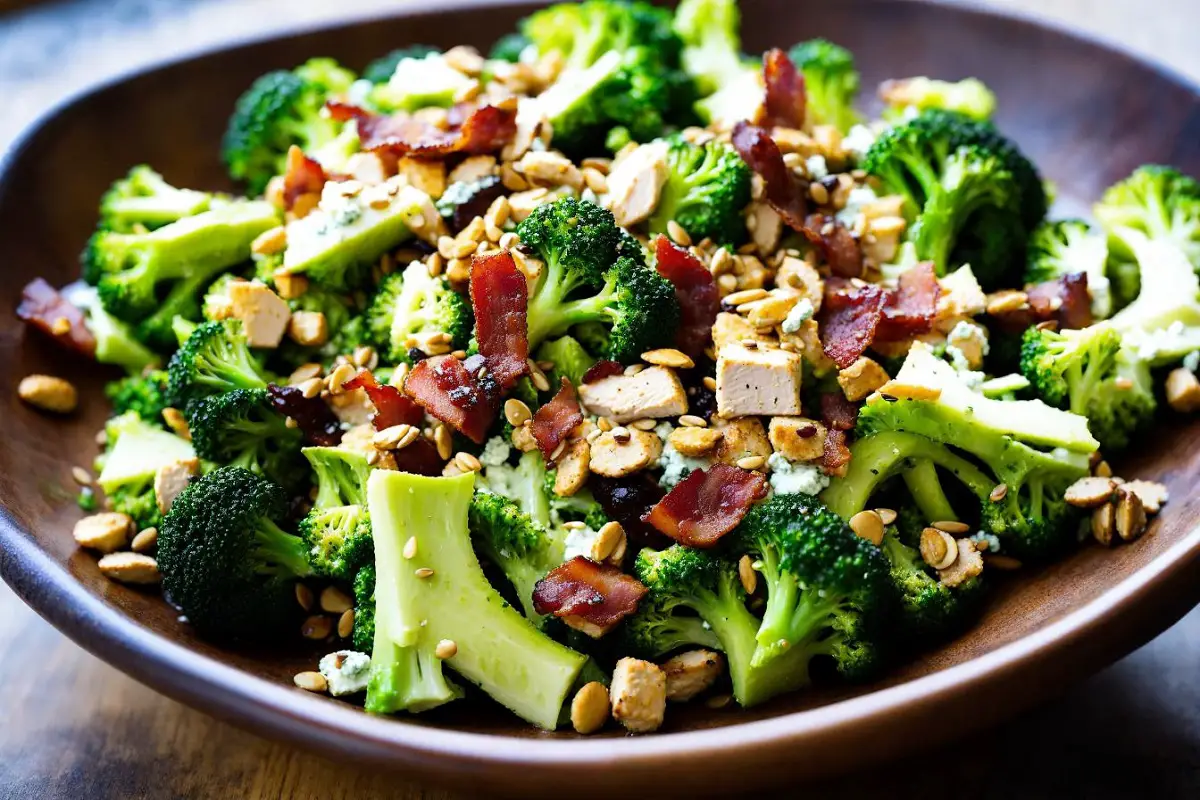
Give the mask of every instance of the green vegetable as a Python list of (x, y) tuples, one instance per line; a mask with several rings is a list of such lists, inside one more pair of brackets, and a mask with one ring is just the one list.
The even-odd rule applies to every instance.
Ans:
[(165, 370), (153, 370), (143, 375), (131, 376), (106, 384), (105, 393), (113, 408), (113, 413), (118, 415), (132, 412), (153, 425), (163, 425), (162, 411), (171, 404), (167, 400), (167, 389), (168, 375)]
[(286, 426), (286, 417), (274, 409), (266, 391), (262, 389), (237, 389), (203, 398), (188, 404), (185, 413), (196, 452), (201, 458), (220, 464), (238, 466), (269, 478), (287, 489), (295, 489), (304, 483), (308, 476), (307, 464), (299, 458), (304, 436), (299, 429)]
[(718, 243), (738, 246), (747, 236), (744, 212), (751, 199), (751, 170), (730, 146), (714, 139), (697, 147), (676, 134), (667, 140), (668, 177), (659, 196), (659, 201), (649, 221), (650, 232), (659, 234), (666, 233), (668, 223), (673, 220), (683, 227), (696, 242), (708, 238)]
[(449, 335), (452, 349), (465, 348), (469, 342), (474, 322), (470, 301), (463, 295), (453, 290), (445, 277), (431, 277), (425, 263), (414, 261), (402, 271), (388, 275), (380, 285), (366, 314), (366, 322), (372, 341), (389, 361), (411, 363), (409, 350), (420, 345), (429, 334), (444, 333)]
[(362, 73), (362, 79), (374, 84), (387, 84), (395, 74), (397, 65), (404, 59), (422, 59), (430, 55), (439, 54), (438, 48), (428, 45), (417, 44), (406, 47), (396, 49), (381, 57), (369, 63)]
[(535, 360), (552, 362), (554, 365), (548, 376), (551, 387), (561, 386), (561, 378), (565, 377), (576, 387), (580, 385), (585, 374), (596, 361), (574, 337), (564, 336), (559, 338), (545, 341), (535, 353)]
[(187, 217), (201, 213), (225, 200), (209, 193), (175, 187), (166, 182), (161, 175), (146, 165), (132, 167), (128, 174), (114, 183), (101, 199), (99, 229), (124, 233), (135, 232), (141, 229), (152, 230)]
[(884, 119), (899, 120), (911, 110), (921, 111), (939, 109), (958, 113), (975, 120), (985, 122), (990, 120), (996, 109), (996, 97), (986, 84), (974, 77), (955, 82), (922, 77), (913, 77), (908, 79), (888, 81), (882, 87), (881, 94), (888, 107), (884, 113)]
[(371, 105), (385, 112), (412, 111), (428, 107), (448, 108), (453, 105), (455, 96), (471, 85), (472, 79), (450, 66), (439, 53), (433, 52), (420, 57), (404, 57), (395, 64), (393, 74), (385, 81), (374, 87), (369, 94)]
[(1125, 233), (1128, 229), (1136, 231), (1153, 240), (1168, 241), (1181, 249), (1195, 268), (1200, 270), (1200, 182), (1170, 167), (1155, 165), (1145, 165), (1138, 168), (1128, 177), (1109, 188), (1094, 209), (1096, 216), (1110, 235), (1110, 247), (1116, 256), (1125, 260), (1138, 260)]
[(153, 422), (144, 420), (131, 411), (111, 420), (107, 428), (110, 434), (103, 467), (96, 482), (110, 495), (120, 487), (132, 485), (141, 488), (151, 483), (159, 468), (179, 460), (187, 460), (196, 456), (192, 444), (173, 434), (167, 432)]
[(832, 125), (844, 133), (861, 120), (853, 107), (859, 89), (860, 79), (853, 56), (848, 50), (824, 39), (817, 38), (792, 46), (788, 53), (791, 60), (803, 72), (807, 96), (806, 120), (814, 124)]
[(889, 576), (899, 602), (899, 630), (892, 636), (908, 650), (944, 641), (966, 629), (976, 619), (984, 597), (984, 583), (980, 576), (973, 577), (959, 586), (951, 588), (939, 582), (933, 570), (923, 562), (918, 550), (903, 543), (894, 528), (885, 533), (881, 548), (890, 563)]
[(742, 54), (739, 30), (740, 13), (735, 0), (681, 0), (676, 12), (674, 26), (683, 42), (682, 61), (685, 71), (694, 78), (701, 99), (695, 103), (695, 111), (705, 123), (718, 123), (727, 128), (742, 120), (753, 119), (765, 95), (761, 63)]
[(353, 583), (354, 599), (354, 623), (352, 639), (354, 649), (360, 652), (372, 653), (375, 635), (375, 592), (376, 574), (374, 562), (364, 565), (356, 575)]
[(310, 562), (315, 574), (349, 582), (367, 565), (373, 563), (374, 552), (371, 525), (366, 503), (366, 485), (370, 469), (364, 454), (339, 447), (305, 447), (302, 451), (315, 472), (317, 480), (317, 495), (312, 508), (299, 525), (299, 533), (308, 546)]
[(542, 618), (533, 608), (533, 591), (535, 584), (551, 570), (563, 563), (565, 531), (558, 529), (552, 530), (536, 522), (511, 499), (489, 492), (479, 492), (472, 498), (468, 520), (475, 547), (480, 556), (499, 566), (515, 590), (525, 616), (539, 625)]
[(1030, 237), (1024, 280), (1026, 284), (1036, 284), (1057, 279), (1070, 274), (1086, 274), (1093, 317), (1101, 320), (1112, 313), (1112, 298), (1109, 291), (1109, 280), (1106, 275), (1107, 247), (1104, 236), (1093, 233), (1090, 225), (1083, 220), (1072, 219), (1052, 222), (1044, 222), (1035, 229)]
[(168, 399), (173, 407), (184, 408), (190, 402), (212, 394), (227, 392), (234, 389), (265, 389), (270, 379), (248, 345), (240, 322), (232, 319), (205, 323), (197, 327), (170, 360), (168, 367)]

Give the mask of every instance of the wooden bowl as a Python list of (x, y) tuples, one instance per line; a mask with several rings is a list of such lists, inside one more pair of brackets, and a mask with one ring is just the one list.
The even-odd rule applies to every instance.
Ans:
[[(638, 738), (539, 733), (483, 701), (455, 704), (438, 713), (392, 719), (369, 716), (348, 704), (293, 689), (290, 676), (313, 665), (316, 654), (230, 652), (200, 641), (156, 593), (133, 590), (102, 578), (92, 555), (75, 549), (69, 530), (81, 513), (74, 503), (71, 466), (89, 464), (95, 453), (93, 437), (108, 413), (100, 389), (110, 373), (66, 354), (21, 327), (11, 313), (0, 314), (0, 404), (0, 572), (29, 605), (85, 648), (172, 697), (254, 730), (321, 751), (476, 790), (543, 795), (565, 786), (595, 794), (628, 789), (688, 794), (830, 775), (962, 735), (1016, 713), (1156, 636), (1200, 599), (1200, 530), (1194, 528), (1200, 499), (1191, 492), (1200, 474), (1200, 426), (1162, 411), (1161, 426), (1118, 473), (1165, 481), (1173, 498), (1141, 542), (1108, 550), (1090, 544), (1060, 564), (1003, 581), (983, 620), (964, 637), (905, 666), (876, 686), (809, 691), (748, 711), (673, 706), (663, 733)], [(1119, 52), (1026, 21), (970, 10), (909, 2), (746, 0), (744, 28), (748, 51), (822, 35), (850, 47), (859, 58), (866, 88), (891, 75), (980, 76), (1000, 95), (999, 124), (1020, 141), (1071, 207), (1083, 209), (1105, 187), (1142, 162), (1164, 162), (1200, 175), (1200, 95), (1184, 81)], [(5, 275), (0, 306), (13, 309), (23, 283), (39, 275), (61, 285), (77, 277), (77, 255), (95, 223), (97, 200), (110, 182), (136, 163), (149, 162), (180, 186), (227, 188), (216, 148), (234, 99), (259, 73), (327, 54), (357, 68), (396, 45), (412, 42), (487, 45), (528, 11), (528, 7), (452, 4), (437, 11), (359, 22), (246, 44), (146, 70), (79, 96), (48, 114), (6, 158), (0, 175), (0, 227)], [(41, 415), (16, 400), (17, 379), (33, 371), (74, 379), (86, 400), (78, 413), (65, 421)]]

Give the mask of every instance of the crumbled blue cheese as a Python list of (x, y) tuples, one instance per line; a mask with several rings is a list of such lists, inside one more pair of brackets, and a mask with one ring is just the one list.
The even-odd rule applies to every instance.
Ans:
[(511, 450), (510, 442), (504, 436), (495, 436), (488, 440), (479, 456), (479, 461), (486, 466), (498, 466), (506, 463)]
[(982, 542), (986, 542), (988, 551), (994, 553), (999, 552), (1001, 545), (999, 538), (994, 534), (988, 533), (983, 531), (979, 531), (969, 537), (971, 541), (978, 543)]
[(846, 227), (852, 230), (856, 229), (859, 217), (862, 215), (864, 207), (876, 202), (880, 197), (868, 186), (859, 186), (851, 189), (847, 197), (846, 205), (835, 214), (835, 218)]
[(806, 170), (810, 179), (817, 180), (821, 180), (829, 175), (829, 171), (827, 162), (824, 156), (818, 154), (808, 157), (805, 162)]
[(859, 124), (853, 126), (842, 140), (842, 147), (853, 154), (857, 160), (861, 161), (877, 138), (875, 132), (865, 125)]
[(670, 443), (669, 437), (674, 428), (669, 422), (661, 422), (655, 428), (655, 432), (663, 442), (663, 447), (659, 458), (658, 465), (662, 470), (662, 474), (659, 480), (660, 485), (668, 490), (677, 484), (692, 471), (699, 469), (705, 469), (712, 465), (712, 460), (708, 458), (700, 458), (688, 456), (681, 453)]
[(806, 297), (800, 299), (788, 314), (782, 323), (782, 330), (786, 333), (792, 334), (797, 333), (805, 322), (813, 317), (814, 313), (814, 308), (810, 299)]
[(817, 495), (829, 485), (830, 479), (813, 464), (792, 462), (779, 453), (772, 453), (767, 462), (771, 470), (769, 481), (772, 488), (778, 494), (800, 494)]
[(599, 536), (598, 532), (586, 527), (568, 529), (564, 544), (564, 563), (571, 560), (577, 556), (591, 557), (595, 543)]
[(368, 684), (371, 660), (369, 655), (354, 651), (343, 650), (331, 653), (323, 657), (319, 663), (319, 671), (326, 678), (330, 694), (334, 696), (342, 696), (365, 691)]
[(1200, 368), (1200, 350), (1194, 351), (1185, 356), (1182, 361), (1182, 366), (1186, 369), (1194, 373)]

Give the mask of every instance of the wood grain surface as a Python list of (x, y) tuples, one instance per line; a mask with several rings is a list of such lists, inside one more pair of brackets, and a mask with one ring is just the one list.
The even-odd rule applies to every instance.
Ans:
[[(153, 693), (70, 643), (25, 607), (0, 584), (0, 799), (68, 798), (441, 798), (457, 796), (422, 788), (401, 776), (366, 772), (250, 735)], [(1046, 707), (972, 741), (927, 754), (916, 762), (806, 791), (829, 797), (1200, 797), (1200, 611), (1195, 611), (1163, 636)], [(367, 12), (402, 4), (403, 0), (328, 3), (321, 0), (107, 0), (76, 0), (38, 5), (0, 18), (0, 92), (7, 110), (0, 118), (0, 149), (41, 110), (88, 81), (170, 53), (272, 27), (284, 11), (292, 22), (333, 18), (349, 7)], [(1010, 0), (992, 3), (1078, 24), (1098, 36), (1125, 44), (1200, 80), (1200, 52), (1193, 43), (1200, 16), (1197, 0)]]

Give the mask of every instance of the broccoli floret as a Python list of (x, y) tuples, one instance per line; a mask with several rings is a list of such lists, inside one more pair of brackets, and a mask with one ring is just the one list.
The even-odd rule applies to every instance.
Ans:
[(167, 397), (173, 407), (184, 408), (190, 402), (208, 395), (238, 389), (265, 389), (270, 379), (248, 345), (240, 322), (233, 320), (206, 322), (197, 327), (171, 359), (168, 366), (168, 386)]
[(131, 376), (108, 383), (105, 388), (105, 394), (112, 405), (114, 414), (136, 413), (140, 418), (152, 424), (162, 425), (162, 411), (170, 405), (167, 400), (167, 389), (168, 375), (165, 370), (153, 370), (143, 375)]
[(1087, 417), (1089, 428), (1107, 454), (1113, 454), (1128, 446), (1134, 434), (1148, 426), (1153, 419), (1156, 405), (1149, 366), (1131, 348), (1123, 347), (1121, 335), (1109, 324), (1100, 323), (1084, 329), (1059, 331), (1031, 328), (1024, 333), (1021, 360), (1021, 372), (1030, 382), (1035, 393), (1048, 404)]
[(818, 38), (800, 43), (791, 48), (788, 54), (793, 63), (803, 72), (807, 96), (807, 120), (815, 124), (833, 125), (841, 131), (846, 132), (861, 120), (853, 107), (859, 89), (860, 79), (852, 54), (846, 49), (827, 40)]
[(587, 0), (581, 3), (561, 3), (536, 12), (521, 22), (521, 31), (525, 38), (535, 46), (541, 55), (556, 51), (562, 55), (566, 69), (586, 69), (612, 51), (624, 51), (637, 47), (644, 47), (658, 53), (664, 64), (674, 65), (679, 63), (683, 43), (672, 28), (672, 16), (669, 11), (638, 0)]
[(316, 574), (348, 582), (366, 565), (372, 563), (374, 554), (371, 525), (366, 503), (366, 485), (370, 469), (364, 454), (339, 447), (306, 447), (302, 451), (316, 474), (317, 492), (313, 507), (300, 523), (299, 532), (307, 545), (311, 565)]
[(244, 181), (252, 195), (261, 194), (271, 177), (283, 173), (287, 150), (294, 144), (310, 153), (336, 140), (345, 125), (322, 113), (326, 101), (347, 92), (355, 76), (329, 59), (312, 59), (294, 70), (270, 72), (258, 78), (237, 102), (222, 142), (222, 156), (233, 178)]
[(542, 618), (533, 608), (533, 590), (536, 583), (564, 561), (564, 538), (562, 529), (550, 529), (536, 522), (513, 501), (494, 493), (480, 491), (472, 499), (469, 516), (470, 529), (476, 549), (482, 557), (497, 565), (512, 584), (526, 617), (538, 624)]
[(1180, 360), (1189, 353), (1200, 348), (1200, 279), (1180, 246), (1167, 239), (1149, 239), (1138, 230), (1120, 229), (1120, 236), (1133, 248), (1140, 277), (1140, 287), (1136, 298), (1111, 318), (1108, 322), (1121, 333), (1125, 344), (1133, 349), (1141, 359), (1148, 361), (1154, 366), (1165, 366)]
[(1131, 230), (1139, 232), (1150, 239), (1171, 242), (1182, 250), (1195, 269), (1200, 270), (1200, 182), (1170, 167), (1146, 165), (1137, 169), (1128, 177), (1108, 189), (1094, 210), (1097, 217), (1110, 234), (1110, 246), (1115, 255), (1126, 260), (1140, 261), (1124, 231)]
[(127, 175), (113, 184), (101, 199), (99, 227), (104, 230), (125, 233), (141, 230), (153, 230), (183, 218), (207, 211), (214, 202), (220, 203), (221, 199), (209, 193), (175, 187), (166, 182), (161, 175), (146, 165), (140, 165), (131, 169)]
[(693, 145), (677, 134), (667, 140), (668, 176), (660, 195), (658, 204), (648, 223), (651, 233), (665, 233), (669, 222), (673, 220), (684, 228), (695, 241), (709, 238), (720, 244), (738, 245), (746, 238), (746, 231), (743, 213), (751, 198), (751, 170), (731, 147), (714, 139), (702, 145)]
[(693, 77), (701, 99), (694, 106), (703, 122), (729, 127), (739, 121), (753, 118), (765, 95), (761, 63), (742, 54), (739, 30), (740, 13), (735, 0), (683, 0), (677, 8), (674, 25), (684, 44), (682, 62), (687, 73)]
[(532, 247), (545, 265), (531, 289), (528, 306), (528, 340), (531, 349), (536, 349), (544, 340), (567, 333), (574, 326), (601, 322), (608, 330), (605, 357), (626, 362), (638, 358), (641, 352), (670, 343), (680, 314), (672, 285), (652, 269), (628, 257), (616, 258), (622, 239), (611, 213), (589, 202), (566, 198), (541, 206), (518, 225), (517, 232), (523, 244)]
[(440, 53), (438, 48), (427, 45), (418, 44), (396, 49), (381, 57), (369, 63), (362, 73), (362, 79), (366, 80), (373, 84), (385, 84), (394, 76), (398, 63), (405, 59), (422, 59), (427, 56)]
[(513, 63), (519, 62), (523, 53), (532, 43), (523, 33), (515, 32), (506, 35), (497, 40), (489, 52), (489, 60)]
[(779, 494), (751, 508), (733, 535), (735, 550), (751, 554), (767, 588), (767, 603), (756, 639), (758, 644), (751, 663), (759, 667), (790, 651), (803, 653), (795, 667), (806, 673), (810, 661), (817, 656), (831, 656), (842, 674), (855, 680), (869, 676), (882, 658), (879, 646), (865, 634), (866, 618), (874, 615), (884, 600), (888, 565), (878, 547), (852, 532), (846, 522), (810, 494)]
[[(1067, 486), (1089, 473), (1088, 460), (1100, 445), (1087, 429), (1087, 419), (1036, 400), (1008, 401), (990, 399), (966, 386), (951, 366), (936, 357), (928, 346), (915, 342), (896, 380), (902, 384), (927, 387), (941, 393), (933, 400), (875, 398), (861, 409), (856, 430), (860, 437), (851, 447), (852, 459), (847, 475), (822, 492), (822, 499), (845, 520), (864, 508), (877, 487), (887, 478), (906, 471), (916, 462), (929, 461), (957, 478), (979, 502), (981, 529), (999, 536), (1006, 550), (1024, 558), (1045, 559), (1075, 544), (1076, 511), (1062, 499)], [(909, 482), (909, 487), (926, 486), (925, 493), (914, 493), (914, 501), (928, 505), (921, 511), (945, 520), (944, 493), (925, 480)], [(996, 485), (1005, 484), (1006, 492), (998, 502), (990, 499)], [(982, 468), (948, 448), (962, 450), (982, 464)]]
[(893, 639), (909, 650), (944, 641), (964, 630), (968, 627), (981, 607), (985, 587), (980, 576), (973, 577), (961, 585), (951, 588), (941, 583), (922, 560), (918, 550), (903, 543), (894, 528), (885, 533), (881, 548), (890, 565), (889, 576), (899, 604), (899, 629)]
[(420, 57), (401, 58), (396, 64), (392, 76), (385, 82), (373, 87), (369, 94), (370, 105), (384, 112), (413, 111), (428, 107), (450, 107), (458, 94), (472, 85), (472, 79), (453, 67), (437, 52)]
[(515, 502), (522, 513), (527, 515), (538, 525), (549, 529), (554, 523), (551, 514), (550, 494), (547, 490), (547, 469), (539, 451), (524, 452), (515, 467), (507, 465), (488, 466), (484, 473), (486, 489)]
[(431, 277), (427, 268), (421, 261), (413, 261), (401, 272), (393, 273), (385, 278), (374, 297), (366, 314), (371, 339), (389, 361), (411, 363), (410, 350), (421, 345), (429, 334), (444, 333), (450, 336), (451, 349), (465, 348), (470, 340), (474, 322), (471, 305), (467, 298), (453, 289), (444, 277)]
[(354, 623), (352, 641), (356, 651), (368, 653), (372, 652), (375, 635), (375, 595), (376, 573), (374, 563), (368, 563), (361, 568), (355, 577), (353, 585), (354, 599)]
[(83, 258), (85, 276), (96, 285), (103, 308), (119, 319), (129, 322), (140, 322), (168, 305), (189, 318), (199, 318), (199, 300), (205, 287), (220, 273), (249, 259), (251, 242), (261, 233), (279, 224), (278, 211), (267, 202), (238, 202), (174, 222), (150, 232), (122, 233), (100, 230), (89, 241)]
[(1105, 319), (1112, 313), (1112, 300), (1109, 279), (1106, 275), (1107, 245), (1104, 237), (1093, 232), (1088, 222), (1077, 219), (1041, 223), (1030, 236), (1024, 280), (1026, 284), (1037, 284), (1057, 279), (1070, 274), (1083, 274), (1087, 276), (1087, 286), (1091, 301), (1092, 314), (1095, 319)]
[(174, 501), (159, 530), (157, 558), (165, 593), (202, 635), (223, 640), (255, 641), (275, 640), (294, 634), (300, 609), (294, 598), (294, 581), (311, 575), (303, 540), (281, 529), (278, 523), (286, 514), (288, 500), (282, 489), (270, 481), (238, 466), (220, 467), (189, 484)]
[(274, 409), (267, 391), (262, 389), (236, 389), (231, 391), (197, 400), (188, 405), (185, 413), (196, 452), (202, 458), (219, 464), (239, 466), (269, 478), (288, 489), (295, 489), (307, 479), (308, 469), (299, 457), (304, 438), (300, 429), (288, 427), (284, 416)]
[(930, 109), (938, 109), (955, 112), (984, 123), (990, 120), (996, 108), (996, 97), (986, 84), (974, 77), (955, 82), (922, 77), (914, 77), (905, 79), (888, 81), (881, 86), (880, 95), (889, 108), (884, 113), (884, 119), (897, 120), (901, 119), (912, 110), (923, 111)]
[(580, 386), (584, 375), (596, 361), (583, 347), (578, 340), (570, 336), (564, 336), (559, 338), (546, 341), (539, 347), (535, 354), (536, 361), (548, 361), (554, 364), (548, 376), (551, 386), (559, 386), (563, 377), (567, 378), (573, 386)]
[(121, 488), (129, 487), (136, 492), (151, 485), (159, 468), (177, 461), (196, 458), (192, 444), (130, 411), (109, 420), (105, 427), (107, 440), (105, 452), (96, 460), (100, 473), (96, 481), (110, 497)]
[[(474, 474), (434, 478), (376, 469), (368, 481), (368, 505), (375, 532), (376, 558), (375, 640), (365, 708), (372, 713), (425, 710), (453, 700), (461, 694), (442, 671), (446, 665), (522, 718), (548, 730), (558, 725), (560, 712), (587, 658), (548, 638), (506, 602), (488, 582), (472, 548), (467, 517), (473, 494)], [(457, 654), (443, 661), (434, 653), (441, 640), (456, 642)], [(402, 557), (407, 542), (417, 542), (413, 559)]]
[(160, 357), (141, 340), (152, 341), (157, 346), (164, 343), (143, 337), (143, 325), (137, 326), (137, 330), (127, 323), (118, 319), (104, 309), (96, 289), (82, 284), (73, 284), (63, 289), (63, 294), (66, 299), (84, 312), (86, 326), (95, 341), (94, 359), (99, 363), (110, 364), (122, 367), (131, 375), (139, 375), (149, 368), (160, 365)]
[(143, 484), (122, 486), (106, 494), (108, 508), (115, 512), (125, 513), (131, 517), (137, 530), (142, 530), (149, 527), (160, 527), (162, 520), (162, 515), (159, 509), (152, 481)]

